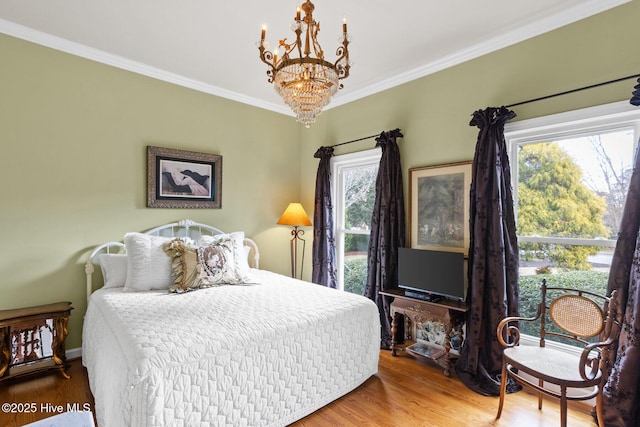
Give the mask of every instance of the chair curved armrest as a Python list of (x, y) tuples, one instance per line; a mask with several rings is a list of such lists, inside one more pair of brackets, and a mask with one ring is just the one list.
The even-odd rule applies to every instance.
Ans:
[(586, 380), (593, 380), (600, 374), (600, 364), (602, 360), (602, 350), (611, 346), (614, 341), (610, 338), (605, 341), (589, 344), (583, 350), (580, 357), (579, 372), (582, 378)]
[(502, 346), (506, 348), (515, 346), (519, 344), (520, 336), (520, 332), (518, 327), (514, 325), (510, 325), (511, 322), (528, 321), (536, 321), (540, 316), (539, 310), (535, 317), (528, 318), (513, 316), (504, 318), (498, 325), (496, 331), (498, 340)]

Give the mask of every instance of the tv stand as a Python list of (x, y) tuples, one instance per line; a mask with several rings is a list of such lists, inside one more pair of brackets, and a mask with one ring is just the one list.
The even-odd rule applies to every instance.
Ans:
[[(463, 341), (463, 327), (468, 309), (465, 304), (441, 298), (435, 301), (424, 299), (425, 294), (421, 293), (419, 297), (414, 296), (414, 292), (403, 289), (394, 289), (379, 293), (394, 298), (389, 312), (392, 322), (392, 336), (391, 351), (393, 356), (397, 356), (397, 351), (403, 351), (413, 356), (433, 361), (443, 368), (445, 376), (451, 376), (453, 368), (452, 360), (456, 358)], [(405, 336), (398, 336), (398, 315), (403, 316)]]

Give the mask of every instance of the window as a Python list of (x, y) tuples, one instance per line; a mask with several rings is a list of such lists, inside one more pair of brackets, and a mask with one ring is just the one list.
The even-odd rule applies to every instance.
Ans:
[(555, 286), (577, 286), (600, 293), (606, 293), (608, 275), (632, 170), (637, 141), (640, 134), (640, 111), (626, 103), (616, 103), (603, 106), (508, 124), (505, 128), (505, 135), (510, 153), (510, 162), (520, 257), (519, 275), (520, 311), (521, 316), (535, 315), (541, 280), (545, 278)]
[(361, 152), (332, 157), (331, 162), (335, 223), (336, 252), (338, 276), (338, 289), (362, 295), (366, 284), (367, 274), (367, 256), (372, 212), (375, 200), (375, 185), (381, 153), (380, 148)]

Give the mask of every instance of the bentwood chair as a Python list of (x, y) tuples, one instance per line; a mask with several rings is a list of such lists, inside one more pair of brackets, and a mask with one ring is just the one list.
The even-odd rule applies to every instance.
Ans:
[[(618, 337), (620, 329), (616, 291), (609, 297), (577, 289), (547, 287), (546, 280), (543, 280), (541, 301), (538, 306), (537, 314), (534, 318), (508, 317), (502, 320), (497, 328), (498, 341), (504, 345), (499, 406), (496, 419), (500, 417), (503, 407), (508, 378), (513, 378), (517, 383), (538, 390), (538, 408), (542, 410), (542, 399), (544, 395), (560, 399), (561, 427), (567, 427), (567, 401), (572, 400), (587, 400), (596, 397), (596, 410), (599, 426), (603, 427), (602, 414), (602, 388), (606, 380), (608, 358), (611, 345)], [(539, 322), (539, 345), (520, 345), (520, 332), (517, 322)], [(580, 355), (545, 346), (547, 337), (561, 338), (581, 347)], [(594, 344), (586, 339), (599, 337)]]

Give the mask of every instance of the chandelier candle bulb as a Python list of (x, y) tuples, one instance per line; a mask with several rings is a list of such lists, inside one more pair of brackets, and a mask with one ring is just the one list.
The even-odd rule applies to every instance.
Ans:
[(301, 17), (301, 9), (299, 5), (297, 5), (296, 10), (296, 21), (299, 21)]
[(347, 32), (347, 19), (345, 16), (343, 19), (343, 32), (346, 36)]
[(264, 41), (265, 40), (266, 32), (266, 25), (264, 25), (262, 26), (261, 37), (261, 41)]

